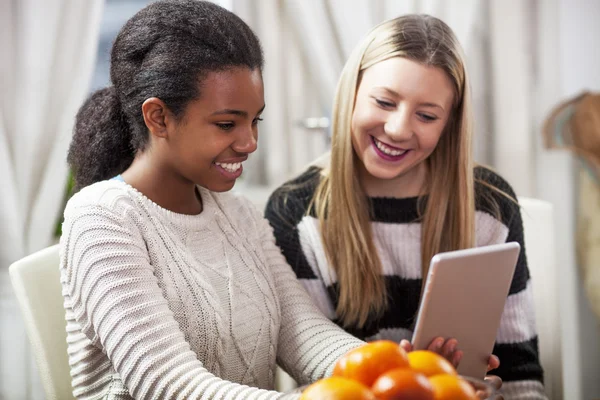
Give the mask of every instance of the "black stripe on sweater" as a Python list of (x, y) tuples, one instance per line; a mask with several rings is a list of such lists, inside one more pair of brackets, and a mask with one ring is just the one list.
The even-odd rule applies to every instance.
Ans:
[[(543, 383), (543, 371), (538, 360), (538, 339), (537, 336), (525, 342), (496, 344), (492, 353), (499, 357), (500, 361), (500, 367), (488, 373), (500, 376), (503, 381), (536, 380)], [(502, 363), (503, 359), (512, 361), (509, 363)]]
[[(352, 327), (345, 330), (363, 340), (378, 333), (381, 329), (394, 328), (398, 328), (413, 329), (418, 308), (422, 281), (421, 279), (407, 279), (397, 276), (385, 276), (385, 282), (387, 290), (389, 303), (388, 308), (379, 318), (372, 318), (367, 322), (363, 328)], [(335, 283), (327, 288), (328, 294), (334, 305), (337, 309), (338, 299), (337, 293), (339, 284)], [(341, 322), (337, 320), (335, 322), (341, 326)]]

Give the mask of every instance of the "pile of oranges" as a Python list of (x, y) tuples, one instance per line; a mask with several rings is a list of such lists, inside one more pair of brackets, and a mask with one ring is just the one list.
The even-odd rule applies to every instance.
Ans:
[(381, 340), (372, 342), (350, 351), (336, 363), (332, 377), (317, 381), (304, 390), (300, 400), (474, 400), (478, 398), (473, 387), (459, 376), (451, 363), (441, 356), (431, 351), (414, 351), (407, 354), (396, 342)]

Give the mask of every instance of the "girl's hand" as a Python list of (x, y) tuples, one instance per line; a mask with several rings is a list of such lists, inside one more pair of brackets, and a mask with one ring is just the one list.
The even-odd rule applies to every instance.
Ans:
[[(453, 338), (446, 340), (442, 337), (438, 337), (433, 340), (427, 349), (441, 355), (449, 361), (450, 361), (455, 368), (457, 368), (463, 355), (462, 351), (458, 349), (458, 344), (457, 340)], [(491, 371), (499, 367), (500, 363), (499, 358), (492, 354), (489, 359), (487, 371)], [(411, 352), (413, 349), (411, 344), (408, 340), (404, 339), (400, 341), (400, 346), (407, 352)]]
[[(457, 340), (453, 338), (446, 340), (442, 337), (438, 337), (432, 341), (427, 349), (441, 355), (449, 361), (455, 368), (458, 366), (463, 355), (463, 352), (457, 348), (458, 344)], [(407, 353), (413, 350), (411, 343), (407, 340), (403, 339), (400, 343), (400, 347), (402, 347)]]
[[(489, 359), (488, 361), (488, 365), (487, 370), (488, 372), (497, 368), (500, 366), (500, 361), (498, 357), (492, 354)], [(501, 381), (500, 379), (500, 383), (501, 385)]]
[[(486, 375), (485, 380), (489, 383), (497, 390), (501, 389), (502, 384), (502, 380), (499, 376), (493, 375)], [(492, 354), (489, 359), (488, 364), (488, 372), (497, 368), (500, 366), (500, 361), (498, 357)], [(502, 400), (505, 398), (500, 394), (498, 394), (493, 397), (493, 400)], [(479, 398), (485, 398), (484, 396)]]
[[(502, 381), (500, 377), (493, 375), (488, 375), (485, 377), (485, 381), (491, 384), (496, 390), (500, 389), (502, 385)], [(491, 399), (496, 400), (504, 400), (503, 395), (499, 394), (494, 395)], [(483, 393), (477, 392), (476, 394), (478, 395), (480, 399), (485, 399), (486, 395)], [(495, 357), (497, 360), (497, 356), (492, 356)], [(499, 361), (498, 364), (499, 366)], [(489, 370), (489, 365), (488, 368)]]
[[(454, 367), (457, 368), (462, 358), (463, 352), (457, 349), (458, 343), (456, 339), (450, 339), (446, 340), (442, 337), (438, 337), (432, 341), (428, 348), (428, 350), (435, 352), (441, 355), (453, 364)], [(502, 382), (501, 378), (495, 375), (486, 375), (485, 380), (493, 386), (497, 391), (502, 386)], [(492, 354), (489, 358), (487, 371), (493, 370), (499, 367), (500, 361), (498, 357)], [(411, 344), (408, 340), (402, 339), (399, 346), (407, 352), (414, 351)], [(479, 391), (477, 394), (482, 400), (486, 397), (485, 393)], [(494, 397), (494, 400), (503, 400), (503, 396), (499, 394)]]

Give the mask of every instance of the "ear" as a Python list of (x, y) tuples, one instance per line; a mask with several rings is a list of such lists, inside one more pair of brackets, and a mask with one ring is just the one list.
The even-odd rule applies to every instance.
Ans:
[(151, 134), (151, 135), (162, 138), (167, 138), (170, 126), (174, 120), (170, 111), (164, 102), (158, 98), (153, 97), (145, 100), (142, 106), (142, 112), (145, 124)]

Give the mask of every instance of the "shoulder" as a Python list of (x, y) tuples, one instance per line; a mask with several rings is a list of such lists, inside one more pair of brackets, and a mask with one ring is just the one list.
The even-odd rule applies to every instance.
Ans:
[(110, 252), (115, 245), (127, 243), (134, 245), (140, 249), (145, 248), (143, 237), (147, 222), (142, 219), (139, 206), (134, 199), (134, 189), (122, 182), (114, 181), (102, 181), (84, 188), (74, 195), (68, 202), (64, 212), (64, 219), (62, 224), (61, 245), (61, 252), (66, 252), (77, 247), (81, 251), (99, 244), (108, 244), (98, 252), (103, 253)]
[(288, 181), (275, 190), (269, 199), (269, 204), (284, 204), (290, 201), (296, 206), (305, 205), (305, 209), (312, 199), (322, 176), (322, 168), (316, 166), (312, 166), (295, 178)]
[(476, 189), (483, 190), (488, 184), (487, 189), (491, 186), (503, 192), (516, 199), (516, 196), (514, 191), (510, 184), (500, 175), (489, 167), (480, 165), (480, 166), (475, 167), (474, 171), (475, 185)]
[(95, 183), (82, 189), (70, 198), (65, 209), (65, 219), (82, 213), (89, 212), (88, 210), (103, 210), (110, 214), (119, 215), (125, 215), (136, 209), (136, 206), (131, 191), (134, 190), (123, 182), (108, 180)]
[(490, 168), (483, 166), (478, 166), (474, 169), (475, 189), (475, 199), (477, 211), (485, 212), (492, 215), (503, 222), (507, 227), (516, 218), (520, 218), (519, 206), (516, 194), (511, 185), (499, 174)]
[(265, 212), (266, 217), (273, 223), (273, 221), (284, 218), (294, 225), (302, 219), (306, 212), (313, 198), (322, 176), (322, 168), (317, 166), (312, 166), (295, 178), (285, 183), (274, 191), (268, 200)]

